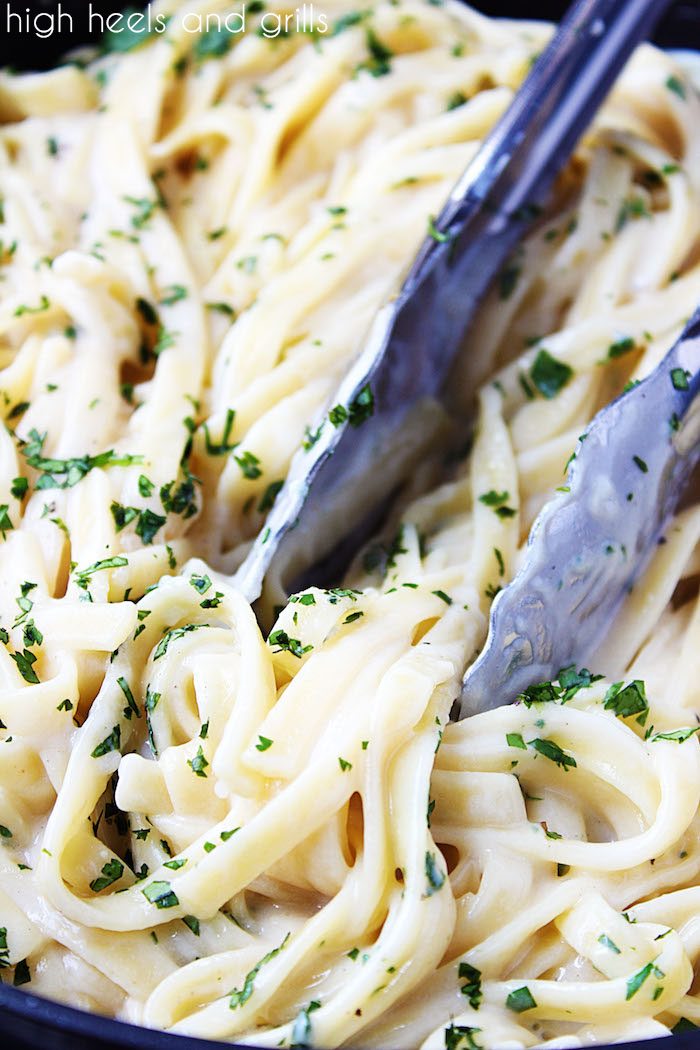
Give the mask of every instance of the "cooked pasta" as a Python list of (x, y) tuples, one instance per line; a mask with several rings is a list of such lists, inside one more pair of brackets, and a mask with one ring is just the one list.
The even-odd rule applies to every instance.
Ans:
[[(700, 1021), (694, 968), (700, 955), (699, 506), (691, 501), (675, 517), (590, 670), (572, 666), (505, 707), (448, 724), (464, 670), (484, 643), (490, 602), (517, 570), (532, 520), (565, 478), (567, 460), (595, 412), (658, 363), (700, 297), (700, 102), (689, 72), (649, 45), (639, 49), (558, 184), (552, 206), (502, 272), (480, 314), (454, 381), (454, 411), (467, 417), (480, 378), (474, 447), (447, 467), (419, 465), (414, 489), (385, 535), (362, 554), (341, 587), (292, 595), (266, 639), (234, 576), (283, 483), (292, 456), (332, 422), (334, 388), (359, 350), (374, 311), (391, 295), (451, 187), (511, 98), (551, 31), (543, 25), (489, 21), (461, 4), (397, 0), (358, 10), (326, 0), (327, 29), (268, 36), (261, 22), (293, 9), (248, 3), (245, 35), (218, 31), (216, 19), (239, 10), (223, 0), (154, 4), (166, 32), (123, 38), (107, 52), (42, 74), (0, 77), (0, 386), (5, 424), (0, 435), (0, 961), (5, 980), (36, 993), (143, 1025), (262, 1046), (479, 1048), (575, 1045), (654, 1035)], [(186, 29), (185, 13), (202, 16), (202, 33)]]

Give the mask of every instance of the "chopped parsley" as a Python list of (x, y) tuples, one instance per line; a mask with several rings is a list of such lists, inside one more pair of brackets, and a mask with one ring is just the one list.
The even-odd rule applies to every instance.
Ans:
[(632, 337), (626, 337), (616, 341), (609, 345), (607, 353), (607, 360), (617, 359), (634, 350), (636, 346), (635, 341)]
[(561, 747), (551, 740), (537, 738), (532, 740), (528, 741), (528, 745), (544, 757), (552, 761), (566, 772), (569, 767), (575, 768), (577, 765), (575, 758), (563, 751)]
[(458, 969), (458, 977), (466, 982), (459, 991), (468, 998), (470, 1005), (474, 1010), (478, 1009), (482, 998), (481, 981), (481, 971), (470, 964), (465, 962), (460, 962)]
[(202, 746), (200, 745), (194, 758), (186, 762), (188, 764), (197, 777), (206, 778), (208, 774), (204, 771), (210, 765), (203, 752)]
[(623, 688), (623, 682), (613, 683), (606, 692), (603, 703), (604, 709), (613, 711), (617, 717), (624, 718), (637, 715), (639, 724), (643, 725), (649, 712), (649, 707), (645, 691), (645, 683), (640, 680), (635, 680)]
[(509, 993), (506, 1000), (506, 1007), (517, 1013), (521, 1013), (529, 1010), (535, 1008), (537, 1004), (528, 987), (524, 986)]
[(573, 369), (567, 364), (556, 359), (545, 349), (541, 349), (538, 353), (530, 370), (530, 378), (544, 398), (553, 399), (570, 380), (574, 374)]
[(700, 725), (692, 728), (683, 728), (667, 732), (658, 733), (651, 736), (650, 741), (653, 742), (660, 740), (673, 741), (678, 743), (682, 743), (686, 741), (700, 730)]
[(6, 537), (6, 533), (13, 530), (14, 526), (9, 516), (9, 505), (3, 503), (0, 507), (0, 532), (2, 535), (3, 541)]
[(90, 577), (100, 571), (128, 566), (128, 559), (120, 555), (113, 557), (99, 561), (75, 573), (75, 581), (77, 586), (83, 590), (88, 590)]
[(297, 1014), (292, 1028), (290, 1050), (303, 1050), (311, 1045), (311, 1037), (312, 1025), (309, 1015), (315, 1010), (320, 1009), (321, 1003), (316, 1000), (312, 1000), (308, 1005)]
[(667, 89), (678, 96), (681, 100), (686, 100), (686, 91), (685, 86), (681, 80), (675, 75), (671, 75), (665, 80), (665, 85)]
[(277, 480), (268, 486), (258, 504), (257, 509), (259, 513), (265, 513), (272, 508), (280, 491), (284, 484), (284, 480)]
[(170, 306), (187, 298), (188, 292), (184, 285), (174, 284), (164, 289), (164, 295), (160, 300), (160, 304), (166, 306)]
[(250, 999), (253, 993), (255, 980), (261, 968), (277, 956), (284, 949), (290, 936), (288, 932), (284, 939), (278, 947), (273, 949), (261, 958), (257, 964), (249, 971), (244, 980), (242, 989), (235, 989), (230, 993), (229, 1004), (229, 1009), (235, 1009), (244, 1006), (246, 1002)]
[(259, 466), (260, 462), (259, 458), (249, 451), (244, 451), (243, 453), (234, 457), (244, 477), (249, 480), (255, 480), (261, 476), (263, 472)]
[(390, 61), (394, 53), (379, 39), (371, 27), (366, 28), (366, 43), (369, 53), (369, 57), (357, 66), (355, 72), (365, 71), (375, 78), (388, 74), (392, 71)]
[(435, 217), (431, 215), (428, 218), (428, 234), (432, 239), (438, 243), (444, 243), (449, 242), (452, 238), (452, 234), (448, 232), (443, 232), (436, 226)]
[(94, 456), (88, 455), (67, 459), (48, 458), (43, 456), (43, 446), (47, 435), (38, 433), (36, 429), (31, 429), (29, 436), (30, 440), (23, 444), (22, 451), (28, 465), (38, 471), (41, 475), (36, 486), (37, 491), (55, 488), (63, 489), (72, 487), (80, 482), (92, 469), (113, 466), (127, 466), (142, 463), (142, 455), (116, 455), (113, 449)]
[(124, 677), (118, 677), (117, 682), (127, 702), (127, 707), (123, 710), (124, 715), (127, 719), (131, 719), (133, 713), (139, 718), (141, 713), (128, 683)]
[(255, 746), (257, 750), (263, 752), (269, 749), (272, 745), (274, 741), (260, 734), (258, 738), (259, 742)]
[(14, 312), (14, 317), (19, 317), (30, 314), (36, 314), (44, 312), (50, 309), (51, 304), (46, 295), (41, 295), (39, 305), (34, 308), (24, 304), (17, 307)]
[(684, 391), (689, 389), (689, 385), (688, 381), (691, 375), (691, 373), (684, 369), (679, 367), (671, 369), (670, 376), (673, 387), (677, 390)]
[(204, 424), (204, 430), (206, 450), (208, 455), (215, 456), (225, 455), (232, 451), (236, 446), (236, 442), (230, 442), (230, 437), (235, 419), (235, 411), (231, 408), (227, 409), (222, 437), (221, 441), (217, 444), (212, 442), (207, 424)]
[(427, 880), (427, 885), (426, 896), (431, 896), (442, 888), (446, 879), (446, 874), (437, 861), (434, 853), (427, 851), (425, 855), (425, 872)]
[(18, 500), (22, 500), (26, 494), (28, 489), (28, 481), (26, 477), (21, 476), (14, 479), (11, 486), (11, 495)]
[(90, 882), (90, 889), (97, 893), (113, 884), (120, 879), (124, 871), (124, 865), (116, 858), (107, 862), (102, 868), (102, 875)]
[(183, 916), (183, 921), (193, 934), (198, 937), (200, 936), (200, 923), (199, 919), (192, 915)]
[(474, 1036), (482, 1030), (477, 1027), (455, 1025), (451, 1023), (449, 1026), (444, 1029), (444, 1042), (445, 1050), (481, 1050), (481, 1045), (475, 1040)]
[(169, 882), (165, 881), (155, 881), (145, 887), (141, 891), (146, 898), (150, 903), (155, 904), (158, 909), (167, 909), (179, 905), (179, 900), (173, 890)]
[(431, 593), (442, 600), (445, 604), (449, 605), (453, 605), (453, 599), (442, 590), (438, 589), (439, 590), (432, 591)]
[(109, 735), (99, 744), (95, 748), (91, 753), (91, 757), (95, 758), (99, 758), (111, 752), (120, 750), (121, 744), (121, 729), (119, 725), (115, 725)]
[(625, 1000), (628, 1001), (634, 997), (655, 968), (653, 961), (648, 963), (640, 970), (627, 980)]
[(462, 91), (455, 91), (450, 96), (447, 101), (446, 107), (447, 111), (450, 111), (460, 107), (465, 104), (468, 100), (467, 96)]
[(518, 511), (506, 505), (509, 498), (509, 492), (504, 490), (500, 493), (492, 489), (478, 497), (479, 502), (493, 509), (496, 514), (503, 519), (513, 517), (517, 514)]
[(303, 646), (300, 640), (292, 638), (283, 630), (279, 629), (272, 632), (268, 639), (269, 644), (278, 647), (274, 650), (277, 653), (285, 651), (300, 659), (308, 652), (314, 649), (312, 645)]
[(619, 948), (610, 938), (607, 934), (603, 933), (598, 938), (598, 943), (599, 943), (617, 955), (621, 954), (621, 950)]
[(32, 665), (36, 662), (37, 657), (32, 652), (25, 648), (22, 653), (18, 652), (10, 654), (12, 659), (16, 664), (19, 672), (24, 680), (30, 684), (39, 684), (39, 679)]
[(140, 511), (138, 521), (136, 527), (136, 533), (141, 539), (145, 545), (151, 545), (157, 533), (166, 523), (167, 518), (148, 509)]
[(206, 626), (205, 624), (187, 624), (183, 626), (167, 630), (154, 651), (153, 659), (156, 660), (162, 657), (166, 653), (171, 641), (184, 637), (187, 634), (200, 629)]

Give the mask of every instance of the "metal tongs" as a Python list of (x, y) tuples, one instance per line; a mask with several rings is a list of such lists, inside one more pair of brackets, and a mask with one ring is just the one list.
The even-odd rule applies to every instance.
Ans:
[[(331, 418), (326, 417), (310, 450), (298, 452), (265, 526), (233, 580), (251, 602), (259, 598), (264, 583), (288, 592), (345, 551), (356, 551), (377, 521), (376, 506), (411, 470), (416, 460), (416, 434), (427, 437), (451, 367), (486, 291), (549, 197), (551, 187), (630, 54), (662, 15), (669, 0), (577, 0), (507, 110), (455, 187), (422, 246), (397, 297), (378, 312), (362, 352), (340, 386)], [(627, 587), (647, 560), (697, 458), (699, 418), (695, 398), (700, 389), (700, 310), (657, 371), (596, 416), (570, 470), (569, 491), (549, 503), (533, 527), (523, 568), (493, 602), (487, 646), (466, 675), (458, 716), (509, 702), (527, 685), (554, 677), (559, 668), (586, 660), (603, 637)]]

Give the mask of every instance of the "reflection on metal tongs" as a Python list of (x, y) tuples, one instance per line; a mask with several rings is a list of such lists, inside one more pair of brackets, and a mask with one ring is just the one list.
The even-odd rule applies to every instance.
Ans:
[[(553, 180), (570, 156), (631, 52), (663, 14), (669, 0), (577, 0), (507, 110), (459, 181), (420, 250), (397, 297), (378, 312), (362, 352), (336, 393), (333, 425), (326, 419), (311, 450), (296, 453), (287, 479), (262, 531), (233, 580), (251, 602), (267, 591), (267, 605), (298, 585), (321, 579), (322, 569), (344, 564), (380, 521), (376, 510), (410, 473), (418, 450), (438, 428), (445, 383), (478, 306), (509, 255), (548, 200)], [(648, 460), (646, 516), (637, 518), (638, 503), (620, 505), (599, 496), (603, 517), (623, 515), (627, 561), (608, 559), (603, 569), (583, 531), (575, 496), (587, 486), (585, 458), (580, 456), (570, 499), (556, 501), (558, 526), (554, 529), (546, 512), (541, 516), (524, 570), (495, 602), (490, 643), (468, 677), (460, 713), (505, 702), (548, 668), (565, 666), (558, 653), (570, 652), (548, 620), (543, 597), (553, 591), (550, 579), (542, 585), (539, 573), (545, 567), (559, 579), (554, 560), (543, 553), (552, 533), (567, 554), (576, 543), (584, 553), (577, 565), (581, 640), (595, 635), (593, 608), (615, 608), (637, 558), (641, 560), (670, 510), (690, 454), (668, 463), (668, 432), (657, 450), (638, 453)], [(618, 434), (625, 458), (630, 414), (646, 412), (655, 386), (647, 381), (608, 410), (612, 414), (591, 428), (612, 464), (616, 464)], [(674, 411), (683, 424), (673, 439), (683, 441), (694, 379), (688, 380), (688, 391), (671, 388), (668, 419)], [(503, 657), (502, 623), (517, 631), (519, 639)], [(692, 340), (676, 347), (680, 368), (695, 372), (688, 358)], [(587, 578), (605, 581), (605, 601), (596, 585), (584, 596)], [(566, 578), (572, 584), (574, 569), (568, 566)], [(667, 481), (652, 481), (660, 470)]]
[(567, 489), (547, 503), (532, 528), (524, 564), (514, 579), (495, 599), (491, 608), (489, 636), (485, 648), (465, 676), (458, 717), (505, 704), (530, 685), (555, 678), (559, 669), (584, 663), (599, 647), (627, 590), (646, 565), (700, 455), (700, 307), (677, 342), (651, 374), (597, 414), (580, 442), (568, 472)]

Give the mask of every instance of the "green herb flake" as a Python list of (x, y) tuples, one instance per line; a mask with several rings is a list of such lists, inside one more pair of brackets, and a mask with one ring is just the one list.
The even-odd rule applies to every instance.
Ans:
[[(190, 633), (200, 629), (206, 626), (205, 624), (187, 624), (183, 626), (167, 630), (162, 638), (157, 645), (153, 655), (154, 661), (160, 658), (166, 653), (171, 641), (181, 638)], [(161, 694), (154, 694), (159, 696)]]
[(481, 1032), (481, 1028), (466, 1026), (451, 1024), (444, 1029), (444, 1040), (445, 1050), (482, 1050), (481, 1044), (476, 1041), (475, 1035)]
[(464, 105), (468, 100), (467, 96), (462, 91), (454, 91), (449, 97), (447, 101), (446, 108), (447, 111), (451, 111)]
[(372, 28), (368, 27), (366, 31), (366, 43), (369, 53), (369, 58), (357, 66), (356, 72), (365, 71), (374, 77), (378, 77), (389, 74), (391, 70), (390, 60), (393, 56), (393, 52), (379, 39)]
[(609, 345), (607, 353), (607, 360), (613, 360), (619, 358), (634, 350), (636, 346), (635, 341), (632, 337), (626, 337), (618, 340)]
[(278, 480), (271, 483), (266, 489), (257, 506), (258, 513), (265, 513), (272, 509), (278, 495), (284, 484), (284, 480)]
[(688, 381), (691, 375), (691, 373), (684, 369), (679, 367), (671, 369), (670, 376), (673, 387), (677, 390), (681, 391), (685, 391), (689, 389), (689, 385)]
[(241, 454), (234, 457), (244, 477), (249, 480), (255, 480), (262, 475), (262, 470), (259, 466), (260, 462), (259, 458), (249, 451), (246, 451)]
[(102, 868), (102, 875), (90, 882), (90, 888), (93, 892), (98, 893), (116, 882), (122, 877), (124, 870), (124, 865), (116, 858), (107, 862)]
[(509, 492), (505, 490), (500, 493), (492, 489), (478, 497), (479, 502), (491, 508), (500, 518), (507, 518), (515, 516), (518, 511), (505, 505), (509, 498)]
[(478, 1010), (482, 998), (481, 981), (481, 971), (470, 964), (466, 962), (460, 962), (458, 969), (458, 978), (466, 982), (460, 988), (461, 993), (467, 997), (472, 1008)]
[(610, 938), (607, 934), (603, 933), (598, 938), (598, 943), (599, 943), (617, 955), (621, 954), (621, 950)]
[(544, 398), (553, 399), (570, 380), (574, 374), (573, 369), (567, 364), (556, 359), (545, 349), (540, 349), (530, 370), (530, 378)]
[(506, 1007), (516, 1013), (521, 1013), (536, 1008), (537, 1004), (528, 987), (524, 986), (509, 993), (506, 1000)]
[(654, 963), (650, 962), (627, 980), (625, 1001), (631, 1000), (651, 974), (654, 967)]
[(120, 688), (127, 702), (127, 706), (124, 710), (124, 714), (127, 719), (131, 719), (132, 713), (139, 717), (141, 713), (128, 683), (124, 677), (117, 678), (117, 684)]
[(228, 52), (234, 41), (232, 34), (223, 23), (213, 26), (199, 36), (192, 50), (193, 57), (198, 63), (202, 63), (210, 59), (221, 58)]
[(446, 873), (438, 863), (434, 853), (427, 851), (425, 855), (425, 872), (427, 880), (427, 887), (426, 896), (431, 896), (442, 888), (446, 880)]
[(198, 937), (200, 936), (200, 923), (199, 919), (192, 915), (187, 915), (181, 919), (194, 935)]
[(564, 751), (557, 744), (550, 740), (537, 738), (532, 740), (528, 741), (528, 745), (540, 754), (553, 762), (565, 771), (570, 767), (574, 769), (577, 765), (575, 758)]
[(312, 645), (303, 646), (300, 640), (292, 638), (283, 630), (279, 629), (272, 632), (267, 640), (269, 644), (277, 647), (274, 651), (277, 653), (285, 651), (300, 659), (308, 652), (314, 649)]
[(166, 306), (171, 306), (187, 298), (188, 296), (188, 291), (183, 285), (173, 284), (164, 289), (164, 293), (160, 300), (160, 304)]
[(186, 762), (188, 764), (197, 777), (206, 778), (208, 774), (204, 771), (210, 765), (203, 752), (202, 746), (200, 745), (194, 758)]
[(169, 882), (165, 881), (156, 881), (143, 888), (141, 891), (146, 898), (150, 903), (155, 904), (158, 909), (166, 909), (179, 906), (179, 900), (173, 891)]
[(453, 600), (447, 593), (439, 589), (437, 590), (430, 592), (448, 605), (453, 605)]
[(24, 498), (28, 490), (28, 479), (21, 476), (14, 479), (11, 486), (11, 495), (16, 499), (20, 501)]
[(665, 85), (668, 90), (675, 94), (681, 99), (685, 101), (686, 99), (686, 91), (684, 83), (675, 75), (671, 75), (665, 80)]
[(454, 235), (449, 232), (442, 232), (436, 225), (435, 216), (431, 215), (428, 218), (428, 234), (432, 239), (438, 243), (445, 243), (450, 241)]
[(31, 974), (27, 959), (23, 959), (16, 963), (13, 979), (13, 986), (18, 987), (31, 982)]
[(648, 701), (646, 697), (644, 681), (635, 680), (623, 688), (623, 682), (617, 682), (610, 686), (605, 695), (603, 703), (604, 709), (613, 711), (616, 716), (624, 719), (637, 714), (641, 725), (645, 719), (649, 709)]
[(680, 744), (686, 741), (691, 737), (700, 731), (700, 725), (692, 728), (683, 728), (672, 731), (659, 733), (655, 734), (650, 737), (650, 742), (655, 742), (661, 740), (676, 742)]
[(511, 733), (506, 733), (506, 739), (507, 743), (510, 747), (514, 747), (522, 750), (526, 750), (526, 745), (521, 734), (516, 732)]
[(95, 758), (99, 758), (113, 751), (119, 751), (121, 744), (121, 729), (119, 725), (115, 725), (109, 735), (99, 744), (95, 748), (91, 753), (91, 757)]
[(269, 749), (273, 745), (273, 740), (266, 737), (260, 734), (258, 738), (259, 742), (255, 746), (258, 751), (263, 752)]
[(556, 702), (560, 696), (560, 691), (553, 682), (536, 683), (528, 687), (516, 697), (516, 701), (524, 703), (528, 708), (536, 703), (551, 702)]
[(246, 976), (243, 985), (242, 989), (235, 989), (230, 993), (229, 1004), (229, 1009), (235, 1009), (244, 1006), (251, 997), (254, 991), (254, 982), (261, 968), (277, 956), (287, 944), (290, 934), (288, 933), (280, 945), (264, 955)]
[(29, 684), (39, 684), (40, 681), (32, 665), (36, 662), (36, 656), (26, 648), (21, 653), (17, 652), (10, 654), (12, 659), (15, 663), (19, 672), (24, 680)]

